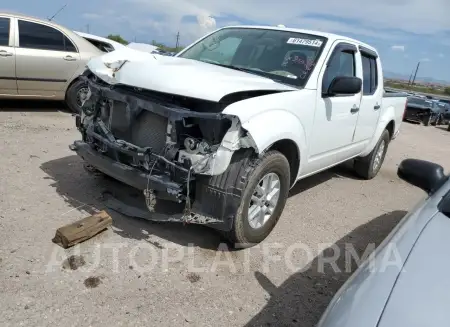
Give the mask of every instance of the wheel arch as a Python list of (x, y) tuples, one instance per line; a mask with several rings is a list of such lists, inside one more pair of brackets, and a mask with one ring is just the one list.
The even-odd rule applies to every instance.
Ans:
[(390, 135), (390, 140), (392, 140), (395, 132), (395, 121), (392, 119), (387, 125), (385, 129), (388, 130), (388, 131)]
[(300, 151), (297, 144), (293, 140), (289, 139), (284, 139), (277, 141), (270, 146), (267, 151), (271, 150), (275, 150), (279, 152), (285, 156), (289, 163), (290, 169), (290, 186), (292, 187), (296, 182), (300, 166)]

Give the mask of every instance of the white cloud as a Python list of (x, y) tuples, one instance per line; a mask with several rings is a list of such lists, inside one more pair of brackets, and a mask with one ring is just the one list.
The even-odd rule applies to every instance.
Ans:
[(197, 21), (200, 26), (201, 27), (205, 29), (215, 29), (216, 27), (216, 20), (212, 17), (208, 15), (203, 14), (199, 14), (198, 16), (197, 14)]
[(391, 49), (394, 51), (399, 51), (404, 52), (405, 50), (405, 46), (403, 45), (394, 45), (390, 47), (392, 48)]
[[(338, 1), (324, 0), (311, 1), (307, 0), (279, 0), (275, 1), (245, 0), (145, 0), (101, 0), (122, 14), (133, 18), (128, 23), (134, 26), (136, 30), (140, 30), (140, 26), (145, 26), (150, 19), (158, 22), (161, 32), (166, 34), (182, 33), (184, 42), (188, 42), (203, 35), (211, 29), (224, 25), (224, 18), (232, 17), (233, 24), (240, 18), (264, 24), (276, 25), (281, 24), (303, 28), (316, 29), (343, 34), (355, 34), (385, 40), (406, 42), (404, 33), (389, 30), (399, 30), (410, 33), (429, 34), (431, 38), (450, 29), (450, 20), (448, 16), (450, 9), (450, 0), (382, 0), (362, 3), (358, 0), (342, 0)], [(197, 22), (185, 21), (184, 16), (197, 17)], [(336, 17), (336, 19), (325, 19), (329, 17)]]
[(99, 19), (103, 17), (102, 15), (95, 13), (83, 13), (82, 16), (82, 18), (91, 20), (95, 20)]
[(424, 58), (420, 59), (420, 62), (429, 62), (432, 60), (429, 58)]
[(439, 53), (438, 56), (439, 58), (443, 58), (446, 56), (442, 53)]
[(410, 32), (423, 33), (434, 33), (450, 28), (450, 21), (447, 16), (450, 11), (450, 2), (446, 0), (382, 0), (361, 4), (361, 0), (342, 0), (338, 1), (320, 0), (315, 1), (303, 0), (294, 2), (290, 0), (267, 1), (253, 0), (218, 0), (214, 1), (206, 0), (127, 0), (138, 5), (147, 6), (149, 12), (162, 12), (172, 16), (206, 14), (218, 17), (228, 14), (256, 21), (261, 21), (273, 24), (284, 24), (288, 26), (294, 24), (302, 24), (301, 16), (313, 13), (363, 21), (367, 27), (374, 28), (378, 27), (400, 29)]

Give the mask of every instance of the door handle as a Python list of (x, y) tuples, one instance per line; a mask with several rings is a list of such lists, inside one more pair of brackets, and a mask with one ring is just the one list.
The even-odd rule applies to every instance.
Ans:
[(382, 107), (381, 106), (377, 104), (377, 105), (374, 106), (374, 110), (378, 110)]
[(357, 113), (359, 111), (359, 107), (356, 107), (356, 105), (354, 106), (353, 107), (350, 111), (352, 114), (355, 113)]
[(5, 57), (13, 56), (13, 53), (9, 52), (8, 52), (5, 50), (0, 50), (0, 56)]
[(73, 57), (69, 55), (68, 55), (63, 58), (63, 59), (67, 61), (76, 61), (76, 58)]

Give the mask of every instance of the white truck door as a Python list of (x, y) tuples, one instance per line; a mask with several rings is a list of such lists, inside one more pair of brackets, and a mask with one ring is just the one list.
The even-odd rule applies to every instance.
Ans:
[(346, 157), (351, 150), (353, 137), (357, 121), (359, 111), (361, 96), (361, 92), (351, 95), (339, 95), (331, 96), (325, 95), (333, 79), (339, 76), (349, 76), (362, 77), (360, 66), (360, 62), (357, 58), (357, 48), (355, 44), (337, 41), (326, 64), (322, 68), (319, 76), (317, 94), (316, 109), (309, 150), (309, 160), (308, 168), (309, 172), (324, 168), (334, 164), (343, 156)]
[(354, 143), (367, 143), (372, 139), (379, 120), (381, 110), (383, 93), (384, 91), (382, 85), (379, 81), (379, 77), (382, 76), (380, 71), (381, 67), (378, 56), (374, 51), (360, 46), (360, 50), (362, 63), (363, 79), (363, 92), (357, 124), (353, 140)]

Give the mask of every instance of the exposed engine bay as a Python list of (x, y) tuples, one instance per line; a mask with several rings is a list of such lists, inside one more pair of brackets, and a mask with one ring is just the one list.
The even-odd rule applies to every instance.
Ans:
[[(251, 137), (241, 126), (238, 118), (220, 113), (230, 102), (257, 95), (237, 94), (225, 97), (223, 102), (214, 102), (188, 98), (139, 89), (122, 85), (109, 85), (88, 71), (81, 77), (89, 84), (89, 91), (83, 106), (83, 111), (76, 119), (76, 124), (82, 136), (82, 140), (74, 142), (70, 147), (88, 163), (104, 173), (143, 191), (149, 213), (153, 211), (155, 202), (159, 199), (172, 201), (186, 204), (184, 212), (165, 220), (174, 220), (212, 225), (218, 229), (229, 230), (240, 201), (241, 193), (244, 188), (250, 158), (258, 151)], [(148, 219), (161, 220), (153, 217)]]

